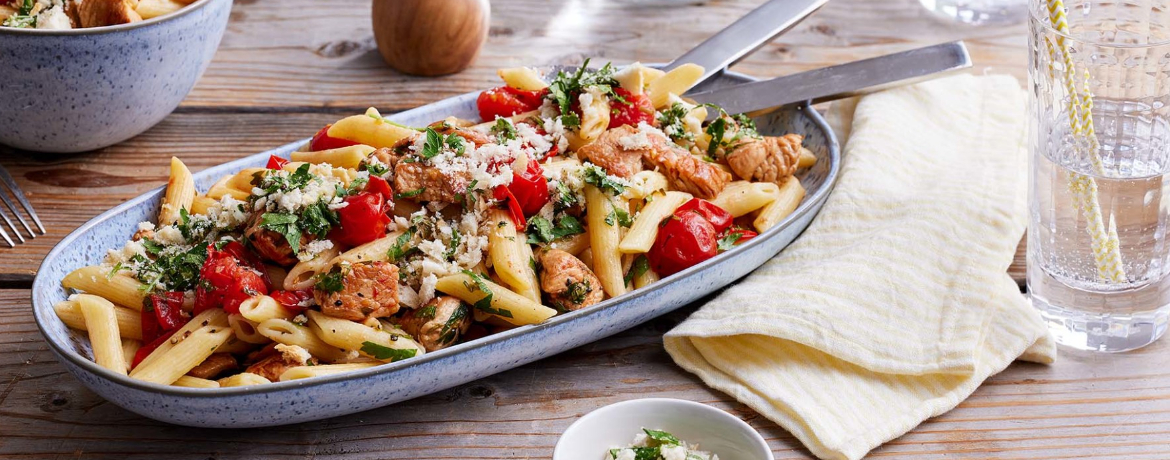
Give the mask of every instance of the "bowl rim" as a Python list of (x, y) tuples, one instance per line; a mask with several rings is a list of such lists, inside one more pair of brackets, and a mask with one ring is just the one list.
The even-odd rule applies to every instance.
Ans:
[[(37, 29), (6, 27), (0, 26), (0, 35), (61, 36), (96, 35), (126, 31), (161, 23), (184, 16), (199, 9), (216, 0), (198, 0), (174, 12), (153, 18), (135, 22), (105, 26), (85, 28), (57, 29)], [(234, 0), (225, 0), (230, 3)]]
[[(687, 406), (712, 415), (721, 422), (734, 426), (740, 430), (749, 433), (749, 437), (755, 442), (757, 447), (767, 454), (766, 460), (774, 460), (774, 456), (765, 439), (758, 431), (743, 420), (721, 409), (699, 402), (674, 398), (638, 398), (610, 404), (593, 410), (580, 417), (566, 428), (562, 433), (554, 447), (552, 460), (561, 460), (558, 456), (565, 440), (572, 437), (574, 429), (580, 429), (588, 419), (602, 417), (625, 406), (653, 405), (658, 404), (666, 405)], [(654, 429), (654, 427), (644, 427)]]
[[(44, 258), (33, 283), (31, 305), (37, 327), (52, 351), (68, 365), (76, 367), (103, 380), (128, 389), (174, 397), (215, 398), (261, 394), (326, 385), (348, 380), (361, 379), (398, 371), (404, 367), (422, 366), (449, 355), (486, 347), (530, 331), (549, 328), (580, 317), (596, 315), (634, 299), (652, 294), (672, 283), (656, 283), (604, 301), (593, 307), (558, 315), (538, 324), (522, 326), (409, 359), (358, 370), (270, 384), (208, 389), (179, 387), (142, 381), (109, 370), (53, 339), (38, 311), (42, 309), (52, 310), (52, 305), (40, 295), (45, 282), (61, 290), (60, 281), (43, 278), (44, 268), (79, 237), (113, 215), (119, 214), (152, 198), (155, 194), (164, 192), (164, 185), (135, 197), (96, 216), (62, 238)], [(726, 252), (663, 279), (682, 280), (708, 268), (733, 254), (745, 252), (781, 235), (783, 229), (813, 210), (816, 203), (825, 201), (838, 182), (842, 159), (838, 140), (828, 123), (809, 101), (791, 104), (794, 110), (801, 111), (820, 129), (826, 132), (829, 167), (824, 184), (813, 193), (807, 194), (796, 210), (774, 227)], [(306, 138), (209, 168), (230, 167), (238, 168), (249, 163), (253, 156), (275, 150), (294, 149), (310, 141)], [(393, 118), (435, 103), (460, 98), (471, 98), (482, 90), (477, 90), (447, 98), (394, 114), (387, 118)], [(724, 75), (743, 82), (755, 81), (759, 78), (737, 72), (723, 71)]]

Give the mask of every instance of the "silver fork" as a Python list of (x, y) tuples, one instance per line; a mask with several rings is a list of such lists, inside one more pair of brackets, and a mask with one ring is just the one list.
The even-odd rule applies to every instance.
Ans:
[[(38, 235), (28, 223), (10, 198), (9, 193), (18, 202), (34, 223), (40, 236), (46, 233), (45, 228), (35, 212), (32, 206), (10, 174), (0, 165), (0, 199), (21, 225), (30, 238), (34, 238)], [(26, 241), (20, 230), (9, 216), (0, 207), (0, 217), (11, 231), (18, 241), (13, 240), (8, 231), (4, 227), (0, 227), (0, 236), (9, 247), (15, 247), (17, 242), (22, 243)]]

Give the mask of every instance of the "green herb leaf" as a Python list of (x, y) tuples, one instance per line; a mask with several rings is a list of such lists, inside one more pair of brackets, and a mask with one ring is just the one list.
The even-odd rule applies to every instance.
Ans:
[(647, 429), (644, 428), (643, 430), (649, 438), (657, 442), (661, 445), (682, 445), (681, 441), (676, 437), (669, 433), (664, 431)]
[(461, 233), (456, 229), (452, 229), (453, 233), (452, 237), (449, 242), (448, 250), (444, 254), (444, 258), (450, 260), (454, 257), (461, 242)]
[(408, 246), (415, 233), (414, 227), (412, 227), (396, 238), (395, 243), (388, 251), (388, 257), (391, 262), (398, 262), (412, 254), (421, 251), (416, 247)]
[(612, 226), (616, 223), (624, 227), (630, 227), (633, 223), (631, 218), (627, 212), (621, 209), (614, 207), (604, 221), (607, 225)]
[(566, 295), (573, 304), (580, 305), (586, 300), (587, 295), (591, 293), (593, 289), (590, 284), (583, 281), (573, 282), (570, 279), (566, 279)]
[(625, 190), (625, 185), (613, 179), (600, 167), (596, 165), (590, 165), (582, 169), (583, 179), (585, 183), (593, 185), (604, 191), (606, 191), (613, 195), (621, 195)]
[(497, 118), (495, 124), (490, 128), (490, 132), (496, 136), (498, 142), (502, 144), (503, 143), (510, 140), (514, 140), (518, 138), (518, 134), (515, 127), (508, 118)]
[(452, 313), (448, 318), (440, 331), (438, 342), (441, 344), (448, 344), (454, 341), (460, 329), (459, 325), (464, 319), (468, 317), (469, 311), (469, 307), (466, 303), (460, 302), (459, 306)]
[(153, 256), (157, 256), (161, 253), (164, 248), (163, 245), (150, 239), (143, 239), (141, 241), (147, 253)]
[(425, 131), (426, 135), (426, 139), (421, 154), (423, 157), (428, 159), (438, 155), (442, 149), (443, 141), (443, 136), (433, 129), (428, 127)]
[(261, 220), (260, 227), (283, 235), (295, 254), (300, 252), (300, 246), (301, 232), (296, 224), (298, 219), (296, 215), (291, 213), (274, 213), (270, 212), (262, 215)]
[(370, 341), (364, 341), (360, 351), (376, 359), (383, 360), (397, 361), (414, 357), (418, 351), (414, 349), (400, 349), (387, 347)]
[(335, 269), (335, 270), (318, 275), (318, 279), (315, 284), (314, 288), (321, 291), (332, 293), (342, 291), (345, 287), (345, 282), (346, 270), (342, 269)]
[(527, 243), (532, 244), (549, 243), (567, 236), (583, 233), (586, 231), (576, 217), (567, 214), (560, 217), (555, 226), (546, 219), (539, 216), (534, 216), (529, 219), (528, 234)]
[(649, 269), (648, 260), (644, 254), (638, 256), (634, 261), (629, 272), (624, 276), (624, 283), (629, 284), (633, 279), (646, 273)]
[(371, 175), (374, 176), (382, 176), (389, 172), (389, 168), (386, 164), (371, 162), (367, 162), (363, 164), (363, 169)]
[(138, 279), (144, 283), (144, 290), (148, 291), (154, 289), (160, 284), (167, 291), (185, 291), (195, 289), (200, 279), (199, 274), (207, 255), (207, 248), (203, 244), (198, 244), (185, 251), (176, 251), (168, 253), (162, 253), (153, 261), (139, 255), (132, 259), (138, 266), (135, 274)]
[(708, 155), (713, 157), (716, 156), (717, 149), (725, 143), (724, 139), (724, 135), (728, 124), (725, 118), (720, 117), (716, 119), (709, 124), (705, 131), (711, 138), (707, 151)]
[(493, 292), (480, 275), (466, 269), (461, 271), (471, 279), (473, 284), (464, 286), (470, 291), (480, 291), (486, 293), (486, 296), (481, 299), (474, 304), (474, 308), (488, 313), (507, 318), (513, 318), (512, 314), (509, 310), (492, 308), (491, 301), (494, 296)]
[(420, 195), (426, 191), (426, 186), (421, 188), (417, 189), (406, 192), (400, 193), (395, 193), (394, 198), (395, 200), (415, 197)]
[(717, 248), (720, 253), (731, 249), (735, 247), (744, 233), (739, 231), (731, 231), (717, 241)]

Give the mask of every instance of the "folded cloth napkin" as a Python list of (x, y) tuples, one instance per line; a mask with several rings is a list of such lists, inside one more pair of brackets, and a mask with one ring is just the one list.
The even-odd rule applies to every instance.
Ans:
[(839, 183), (817, 218), (792, 246), (707, 304), (664, 337), (666, 349), (679, 365), (792, 432), (814, 455), (826, 459), (857, 459), (882, 443), (905, 433), (926, 419), (952, 409), (989, 376), (1004, 369), (1015, 358), (1048, 364), (1055, 358), (1055, 346), (1040, 319), (1006, 272), (1026, 224), (1025, 97), (1014, 77), (962, 75), (886, 91), (833, 107), (843, 134), (848, 136)]

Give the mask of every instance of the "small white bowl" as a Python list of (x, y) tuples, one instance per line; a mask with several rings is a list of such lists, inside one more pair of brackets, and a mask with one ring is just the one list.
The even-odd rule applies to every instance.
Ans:
[(553, 460), (603, 460), (608, 449), (627, 446), (643, 428), (663, 430), (690, 444), (698, 444), (701, 450), (714, 453), (722, 460), (775, 460), (762, 436), (742, 420), (721, 410), (699, 403), (679, 399), (649, 398), (620, 402), (590, 412), (569, 426), (557, 443), (553, 455)]

